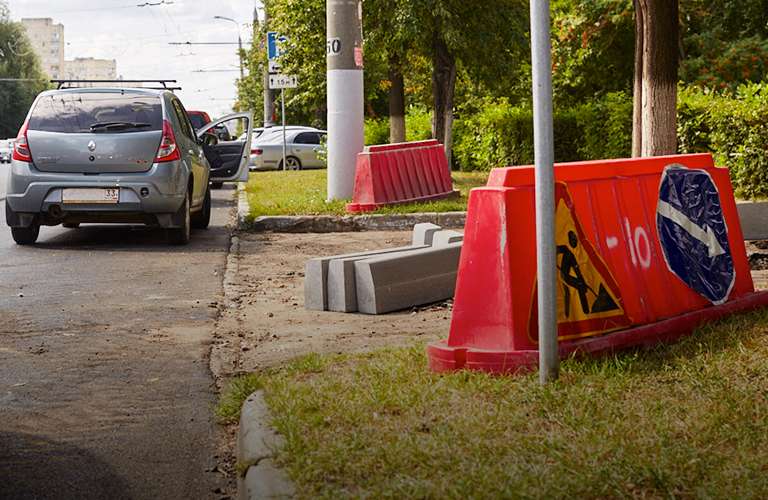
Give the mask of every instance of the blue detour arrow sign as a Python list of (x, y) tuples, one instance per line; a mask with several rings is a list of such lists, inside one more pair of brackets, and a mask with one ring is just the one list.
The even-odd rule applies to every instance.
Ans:
[(719, 193), (713, 179), (706, 170), (688, 168), (678, 164), (666, 166), (660, 181), (656, 220), (657, 229), (665, 260), (669, 270), (695, 291), (718, 306), (726, 301), (735, 283), (735, 272), (733, 259), (727, 237), (728, 231), (722, 211)]

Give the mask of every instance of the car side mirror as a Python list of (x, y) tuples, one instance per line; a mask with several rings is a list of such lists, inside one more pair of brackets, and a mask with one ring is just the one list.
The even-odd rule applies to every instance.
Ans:
[(218, 144), (218, 138), (215, 134), (207, 132), (206, 132), (204, 133), (203, 133), (200, 139), (201, 139), (201, 144), (205, 146), (214, 146)]

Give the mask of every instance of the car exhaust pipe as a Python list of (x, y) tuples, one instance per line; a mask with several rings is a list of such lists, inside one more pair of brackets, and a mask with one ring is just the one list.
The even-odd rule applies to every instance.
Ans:
[(48, 212), (52, 217), (56, 218), (60, 218), (63, 214), (62, 210), (60, 206), (54, 204), (49, 207)]

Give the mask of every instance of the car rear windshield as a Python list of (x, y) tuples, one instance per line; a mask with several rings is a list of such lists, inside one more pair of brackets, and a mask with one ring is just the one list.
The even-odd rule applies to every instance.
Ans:
[(125, 133), (152, 130), (162, 130), (162, 109), (159, 97), (114, 93), (84, 92), (80, 93), (60, 93), (43, 96), (38, 101), (30, 117), (28, 129), (44, 131), (67, 133)]
[(206, 124), (209, 123), (206, 119), (204, 115), (199, 113), (188, 113), (191, 120), (196, 131), (201, 128)]

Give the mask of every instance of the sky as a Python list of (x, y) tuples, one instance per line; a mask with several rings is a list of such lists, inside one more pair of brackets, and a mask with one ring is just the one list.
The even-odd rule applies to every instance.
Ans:
[[(212, 119), (230, 113), (235, 102), (237, 91), (235, 81), (239, 76), (239, 62), (237, 52), (238, 30), (244, 49), (250, 48), (254, 8), (255, 4), (259, 7), (259, 19), (263, 18), (261, 2), (253, 0), (6, 0), (13, 21), (19, 21), (23, 18), (51, 18), (54, 24), (62, 24), (64, 28), (65, 60), (79, 58), (116, 59), (117, 74), (124, 79), (175, 79), (182, 90), (176, 91), (187, 109), (207, 111)], [(234, 20), (215, 19), (216, 15)]]

